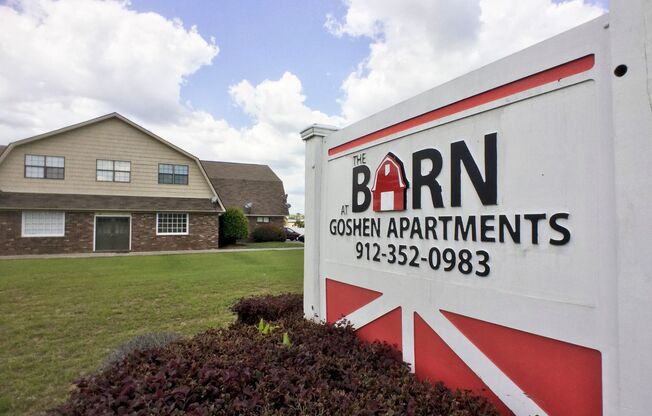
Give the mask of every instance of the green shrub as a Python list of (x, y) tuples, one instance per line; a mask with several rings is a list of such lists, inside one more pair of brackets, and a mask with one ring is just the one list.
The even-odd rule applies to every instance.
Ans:
[(275, 226), (271, 224), (266, 224), (256, 228), (252, 233), (252, 237), (254, 241), (258, 242), (281, 241), (286, 241), (286, 235), (284, 231), (279, 227)]
[(225, 209), (227, 211), (220, 216), (220, 236), (223, 243), (233, 243), (239, 239), (244, 239), (248, 237), (248, 221), (242, 210), (238, 208), (233, 207)]

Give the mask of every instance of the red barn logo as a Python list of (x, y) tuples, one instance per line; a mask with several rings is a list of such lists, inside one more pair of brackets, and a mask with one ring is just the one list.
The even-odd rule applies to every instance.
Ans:
[(406, 209), (406, 201), (408, 184), (402, 162), (397, 156), (390, 152), (383, 159), (376, 170), (374, 180), (372, 191), (373, 195), (373, 211), (377, 212), (386, 211), (402, 211)]

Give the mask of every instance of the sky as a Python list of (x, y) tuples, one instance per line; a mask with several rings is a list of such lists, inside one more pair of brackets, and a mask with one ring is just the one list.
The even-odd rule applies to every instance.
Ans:
[(0, 0), (0, 145), (116, 111), (204, 160), (269, 164), (284, 182), (291, 213), (304, 211), (304, 147), (298, 132), (313, 123), (344, 127), (407, 98), (592, 19), (608, 11), (608, 0), (258, 0)]

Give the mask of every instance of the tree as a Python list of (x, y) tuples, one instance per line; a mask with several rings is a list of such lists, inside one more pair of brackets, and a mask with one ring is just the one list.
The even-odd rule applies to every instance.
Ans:
[(223, 244), (232, 244), (238, 239), (244, 239), (248, 237), (248, 221), (241, 209), (233, 207), (231, 208), (227, 208), (226, 212), (220, 216), (220, 236)]

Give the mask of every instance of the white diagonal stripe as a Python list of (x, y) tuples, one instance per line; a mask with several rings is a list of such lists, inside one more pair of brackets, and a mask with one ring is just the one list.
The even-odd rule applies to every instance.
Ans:
[(426, 322), (460, 358), (500, 399), (510, 409), (517, 415), (547, 415), (544, 411), (533, 401), (508, 377), (449, 321), (438, 310), (418, 310), (419, 314)]

